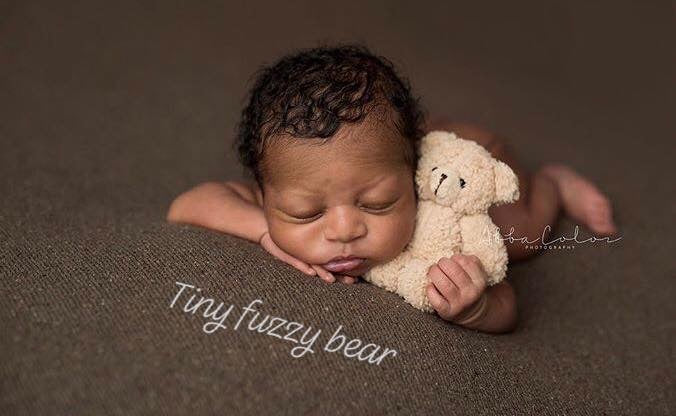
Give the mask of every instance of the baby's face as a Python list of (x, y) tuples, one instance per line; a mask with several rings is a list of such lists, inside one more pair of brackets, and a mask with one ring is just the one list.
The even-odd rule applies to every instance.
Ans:
[(415, 227), (416, 207), (413, 171), (404, 161), (402, 149), (397, 146), (399, 133), (380, 123), (369, 124), (365, 122), (357, 125), (343, 125), (329, 143), (318, 145), (319, 139), (292, 139), (283, 145), (275, 145), (266, 157), (266, 168), (263, 205), (271, 237), (282, 250), (309, 264), (322, 265), (339, 256), (353, 256), (365, 259), (361, 265), (352, 270), (339, 273), (358, 277), (375, 265), (385, 263), (400, 254), (411, 238)]

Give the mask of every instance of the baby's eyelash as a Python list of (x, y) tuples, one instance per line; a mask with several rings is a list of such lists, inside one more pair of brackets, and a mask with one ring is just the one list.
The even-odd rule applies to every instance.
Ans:
[(295, 219), (305, 221), (312, 220), (318, 218), (324, 213), (322, 212), (318, 212), (310, 215), (300, 216), (290, 215)]
[(388, 204), (386, 205), (370, 206), (366, 205), (362, 205), (362, 209), (363, 208), (371, 210), (382, 210), (387, 208), (392, 204)]
[(362, 205), (361, 208), (374, 211), (381, 211), (386, 210), (392, 207), (397, 201), (396, 200), (394, 201), (389, 203), (383, 204), (378, 204), (374, 206)]

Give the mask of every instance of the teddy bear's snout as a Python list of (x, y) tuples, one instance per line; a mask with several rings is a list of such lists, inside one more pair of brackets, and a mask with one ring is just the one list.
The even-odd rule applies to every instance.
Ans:
[(452, 202), (455, 198), (460, 188), (460, 181), (458, 176), (454, 170), (435, 167), (431, 173), (429, 185), (432, 194), (437, 200), (445, 202)]

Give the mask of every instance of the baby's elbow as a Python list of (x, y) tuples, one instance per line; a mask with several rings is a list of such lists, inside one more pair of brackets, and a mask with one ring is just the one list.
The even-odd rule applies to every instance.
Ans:
[(220, 204), (225, 196), (232, 194), (231, 188), (226, 184), (211, 181), (202, 183), (184, 192), (175, 198), (170, 205), (166, 215), (166, 220), (170, 222), (190, 223), (200, 225), (207, 213), (209, 213), (214, 205), (214, 201)]
[(489, 288), (490, 294), (494, 300), (493, 305), (489, 310), (485, 331), (495, 333), (508, 333), (512, 332), (516, 329), (518, 321), (516, 298), (514, 290), (510, 284), (504, 280), (499, 283)]
[(180, 195), (172, 201), (167, 212), (166, 217), (166, 221), (171, 222), (182, 222), (183, 218), (183, 215), (185, 211), (184, 207), (185, 203), (184, 195)]

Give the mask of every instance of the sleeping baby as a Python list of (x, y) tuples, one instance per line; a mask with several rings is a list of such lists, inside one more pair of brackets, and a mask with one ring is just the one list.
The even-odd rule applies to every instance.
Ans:
[[(205, 182), (178, 196), (172, 203), (167, 214), (168, 221), (193, 224), (233, 235), (261, 244), (270, 254), (307, 274), (328, 282), (355, 283), (368, 269), (396, 258), (412, 238), (416, 223), (417, 191), (413, 180), (417, 167), (416, 147), (423, 135), (430, 130), (446, 130), (484, 146), (495, 158), (508, 164), (518, 176), (520, 197), (516, 203), (494, 206), (489, 210), (490, 217), (501, 230), (513, 230), (513, 235), (535, 241), (547, 225), (552, 225), (561, 210), (597, 234), (610, 235), (616, 232), (608, 199), (593, 184), (563, 164), (545, 164), (534, 174), (522, 170), (501, 138), (476, 126), (439, 120), (427, 122), (418, 100), (413, 97), (407, 80), (398, 75), (391, 62), (356, 44), (303, 50), (287, 56), (259, 71), (242, 114), (235, 144), (241, 162), (253, 178), (248, 182)], [(477, 257), (458, 254), (441, 258), (426, 271), (430, 281), (426, 294), (439, 317), (462, 326), (488, 332), (511, 332), (517, 321), (515, 294), (507, 280), (487, 288), (484, 269)], [(510, 261), (529, 257), (540, 247), (509, 240), (505, 243)]]

